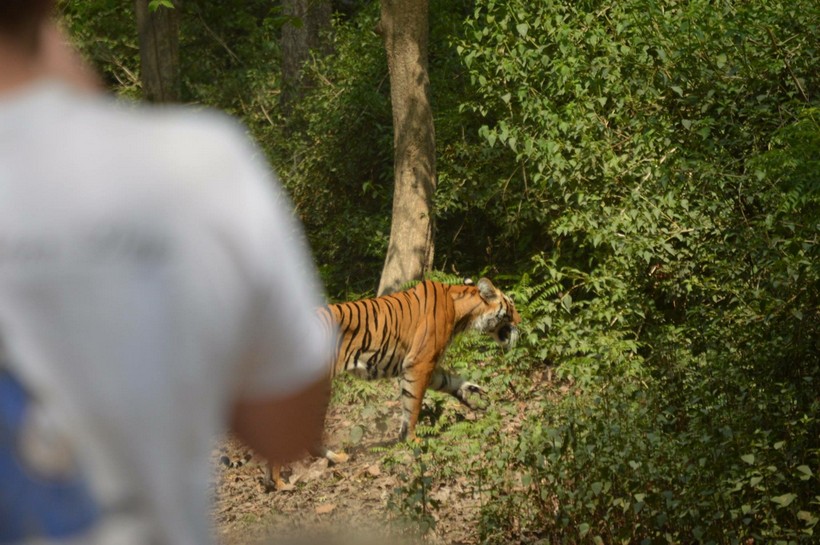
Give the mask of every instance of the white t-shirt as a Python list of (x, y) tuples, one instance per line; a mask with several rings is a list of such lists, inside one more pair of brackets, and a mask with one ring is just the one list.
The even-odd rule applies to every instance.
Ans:
[(297, 224), (291, 219), (289, 203), (238, 126), (222, 115), (169, 108), (125, 107), (108, 98), (76, 94), (55, 82), (43, 81), (0, 101), (0, 405), (0, 542), (204, 545), (213, 540), (209, 521), (210, 448), (225, 426), (229, 408), (237, 398), (282, 395), (303, 387), (327, 373), (327, 339), (313, 316), (321, 294)]

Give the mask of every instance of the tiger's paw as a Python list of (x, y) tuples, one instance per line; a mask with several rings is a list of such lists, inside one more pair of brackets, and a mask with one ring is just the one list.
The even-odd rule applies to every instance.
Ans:
[(347, 462), (350, 456), (343, 452), (334, 452), (328, 450), (325, 456), (331, 464), (339, 464)]
[(421, 443), (421, 439), (415, 433), (415, 429), (410, 430), (407, 422), (403, 421), (401, 425), (399, 436), (399, 442), (406, 442), (412, 444), (417, 444)]
[(459, 388), (456, 394), (457, 399), (464, 405), (473, 410), (477, 410), (481, 411), (486, 410), (487, 405), (486, 396), (486, 390), (477, 384), (469, 382), (464, 382)]
[(276, 480), (268, 479), (262, 479), (262, 485), (264, 493), (291, 491), (295, 489), (295, 484), (286, 483), (281, 479)]

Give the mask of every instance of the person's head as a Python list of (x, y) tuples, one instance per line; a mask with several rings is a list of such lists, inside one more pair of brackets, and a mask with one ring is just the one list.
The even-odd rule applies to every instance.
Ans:
[(60, 80), (82, 90), (95, 92), (100, 90), (100, 83), (93, 71), (71, 45), (65, 34), (51, 17), (56, 0), (0, 0), (0, 93), (4, 92), (44, 76)]
[(38, 43), (38, 35), (44, 19), (49, 16), (55, 0), (0, 0), (0, 39), (26, 48), (35, 49)]

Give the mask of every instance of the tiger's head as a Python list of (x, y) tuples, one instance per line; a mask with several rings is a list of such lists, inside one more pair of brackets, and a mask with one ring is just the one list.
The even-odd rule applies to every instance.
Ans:
[[(490, 335), (502, 349), (507, 350), (511, 348), (516, 344), (519, 334), (517, 324), (521, 323), (521, 318), (510, 298), (494, 286), (488, 278), (481, 278), (476, 285), (478, 295), (482, 301), (476, 310), (477, 314), (472, 321), (472, 329)], [(466, 279), (464, 284), (473, 285), (472, 280)]]

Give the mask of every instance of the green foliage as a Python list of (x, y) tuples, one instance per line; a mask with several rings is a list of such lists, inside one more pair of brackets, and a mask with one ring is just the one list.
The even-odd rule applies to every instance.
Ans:
[(155, 11), (161, 7), (169, 9), (174, 9), (174, 6), (172, 0), (149, 0), (149, 8), (151, 11)]
[(527, 474), (532, 486), (523, 494), (497, 480), (501, 490), (486, 511), (484, 532), (502, 542), (512, 525), (568, 542), (739, 542), (746, 538), (810, 541), (817, 518), (816, 475), (796, 469), (817, 467), (818, 457), (818, 291), (820, 284), (817, 111), (808, 100), (817, 92), (817, 7), (812, 3), (754, 3), (660, 2), (487, 2), (479, 2), (458, 47), (478, 93), (464, 108), (486, 119), (480, 132), (490, 147), (503, 149), (522, 172), (508, 181), (523, 198), (508, 214), (510, 235), (534, 222), (542, 233), (541, 246), (531, 243), (532, 265), (520, 284), (529, 328), (523, 339), (532, 362), (560, 363), (559, 374), (576, 385), (577, 394), (543, 406), (515, 445), (502, 445), (490, 455)]
[(386, 61), (381, 41), (374, 31), (378, 15), (378, 5), (373, 3), (349, 20), (335, 19), (329, 55), (314, 57), (305, 68), (305, 79), (313, 84), (294, 105), (283, 131), (269, 141), (277, 169), (290, 192), (305, 226), (322, 273), (332, 295), (344, 299), (352, 299), (351, 290), (356, 294), (375, 291), (387, 247), (392, 203), (392, 133)]
[[(706, 400), (692, 400), (689, 415), (657, 410), (665, 402), (652, 398), (659, 389), (654, 383), (615, 381), (568, 397), (558, 405), (545, 405), (542, 412), (523, 425), (520, 437), (487, 453), (490, 460), (504, 462), (507, 472), (525, 475), (526, 492), (504, 493), (517, 488), (500, 476), (494, 478), (502, 491), (484, 512), (485, 533), (498, 533), (498, 542), (504, 542), (502, 529), (527, 516), (529, 532), (570, 543), (585, 541), (611, 543), (666, 542), (739, 543), (750, 537), (760, 540), (781, 539), (810, 542), (816, 519), (816, 478), (800, 460), (817, 465), (817, 451), (798, 454), (801, 450), (761, 432), (748, 435), (725, 424), (728, 419)], [(799, 442), (811, 439), (804, 431), (790, 439)], [(723, 412), (736, 408), (724, 405)]]
[(74, 42), (99, 72), (105, 84), (124, 97), (135, 98), (139, 96), (139, 53), (137, 39), (137, 31), (133, 6), (129, 4), (129, 9), (125, 9), (122, 3), (114, 0), (101, 0), (93, 2), (83, 2), (60, 0), (57, 4), (59, 10)]
[[(412, 447), (413, 456), (409, 468), (404, 464), (399, 465), (403, 480), (402, 484), (396, 489), (391, 497), (392, 509), (400, 513), (405, 517), (414, 522), (419, 533), (423, 535), (436, 527), (436, 520), (432, 513), (440, 506), (440, 501), (430, 497), (430, 487), (434, 479), (429, 473), (428, 463), (425, 454), (429, 451), (426, 441)], [(392, 464), (388, 463), (388, 467)]]
[[(276, 116), (279, 47), (277, 34), (283, 22), (279, 9), (271, 2), (228, 0), (223, 2), (187, 2), (175, 8), (180, 10), (180, 64), (183, 102), (205, 104), (242, 117), (257, 138), (262, 138), (274, 123)], [(133, 3), (126, 5), (115, 0), (99, 0), (92, 2), (60, 0), (58, 7), (75, 43), (103, 75), (104, 82), (118, 95), (133, 98), (141, 97), (139, 52)], [(174, 7), (169, 0), (151, 1), (150, 9)]]
[[(515, 385), (523, 366), (555, 365), (570, 393), (539, 404), (515, 438), (494, 443), (472, 470), (490, 490), (480, 526), (485, 541), (504, 543), (527, 536), (568, 543), (661, 542), (738, 543), (748, 541), (812, 542), (818, 517), (817, 468), (820, 461), (820, 406), (816, 394), (820, 373), (820, 280), (818, 180), (817, 45), (818, 7), (813, 3), (601, 2), (503, 2), (479, 1), (456, 45), (475, 87), (466, 95), (462, 110), (483, 120), (479, 133), (510, 175), (488, 184), (496, 189), (494, 199), (461, 205), (464, 213), (479, 217), (504, 216), (508, 222), (495, 234), (495, 244), (515, 248), (523, 238), (531, 262), (513, 290), (524, 319), (523, 347), (504, 387)], [(492, 435), (507, 436), (489, 422), (479, 425)]]

